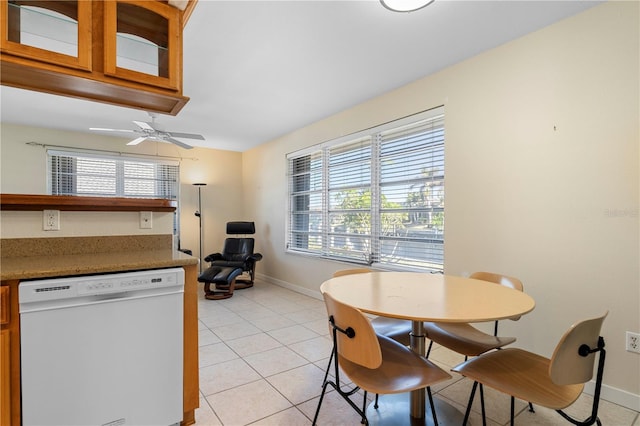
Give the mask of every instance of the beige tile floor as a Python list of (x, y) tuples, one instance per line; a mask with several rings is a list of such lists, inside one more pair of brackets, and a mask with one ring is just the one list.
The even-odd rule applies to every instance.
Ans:
[[(282, 426), (310, 425), (319, 399), (324, 373), (332, 346), (328, 331), (325, 308), (322, 301), (278, 286), (256, 280), (254, 287), (236, 291), (231, 299), (215, 301), (205, 300), (201, 288), (199, 304), (200, 407), (196, 412), (197, 425), (223, 425), (227, 426), (256, 425)], [(318, 422), (321, 425), (360, 425), (360, 417), (334, 392), (328, 392), (324, 399)], [(453, 374), (454, 378), (433, 388), (436, 397), (464, 412), (471, 387), (471, 382)], [(599, 416), (605, 426), (640, 426), (639, 413), (606, 401), (601, 401)], [(528, 413), (525, 402), (517, 401), (517, 426), (570, 424), (553, 411), (536, 406), (536, 413)], [(485, 396), (489, 426), (506, 425), (509, 421), (509, 397), (486, 389)], [(446, 370), (463, 360), (462, 356), (440, 347), (432, 351), (430, 358)], [(591, 396), (583, 395), (568, 411), (587, 418), (591, 405)], [(476, 397), (471, 423), (475, 425), (481, 424), (478, 399)]]

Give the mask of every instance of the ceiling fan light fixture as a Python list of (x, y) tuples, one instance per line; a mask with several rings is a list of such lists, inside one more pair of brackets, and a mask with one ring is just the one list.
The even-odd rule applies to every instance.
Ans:
[(392, 11), (397, 12), (410, 12), (418, 10), (427, 6), (436, 0), (380, 0), (381, 4), (386, 8)]

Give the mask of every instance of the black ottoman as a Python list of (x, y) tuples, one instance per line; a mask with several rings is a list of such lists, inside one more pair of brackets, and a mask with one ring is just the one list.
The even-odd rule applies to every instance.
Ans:
[[(205, 299), (215, 300), (224, 299), (232, 297), (235, 286), (236, 277), (243, 273), (242, 268), (226, 267), (211, 266), (198, 277), (198, 281), (204, 283)], [(216, 287), (220, 284), (220, 288)]]

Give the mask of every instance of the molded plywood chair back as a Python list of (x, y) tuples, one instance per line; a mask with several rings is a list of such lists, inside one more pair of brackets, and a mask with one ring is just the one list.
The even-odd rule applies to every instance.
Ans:
[[(324, 299), (330, 321), (330, 325), (331, 333), (336, 335), (337, 351), (340, 357), (343, 359), (370, 369), (378, 368), (382, 362), (382, 355), (377, 336), (367, 317), (355, 308), (349, 306), (336, 301), (327, 294), (323, 294)], [(335, 332), (339, 329), (346, 330), (343, 332)]]
[(560, 385), (565, 385), (581, 383), (585, 383), (592, 379), (596, 355), (584, 355), (591, 348), (597, 348), (599, 343), (599, 336), (601, 328), (607, 313), (603, 315), (590, 320), (584, 320), (570, 327), (560, 340), (553, 353), (549, 369), (549, 376), (554, 383)]

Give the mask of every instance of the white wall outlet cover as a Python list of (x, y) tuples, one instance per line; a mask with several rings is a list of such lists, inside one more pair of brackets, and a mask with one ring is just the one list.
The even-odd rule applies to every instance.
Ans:
[(60, 230), (60, 210), (43, 210), (43, 230), (48, 231)]
[(151, 229), (152, 227), (152, 212), (148, 211), (141, 211), (140, 214), (140, 228), (143, 229)]
[(625, 349), (630, 352), (640, 353), (640, 333), (636, 333), (628, 331), (626, 333), (626, 341)]

